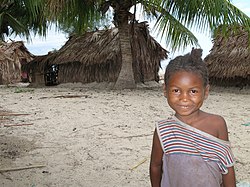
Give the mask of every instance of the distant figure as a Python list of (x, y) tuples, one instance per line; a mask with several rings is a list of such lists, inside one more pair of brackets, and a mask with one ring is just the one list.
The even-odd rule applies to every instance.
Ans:
[(209, 91), (208, 71), (205, 64), (202, 60), (202, 49), (192, 49), (191, 53), (171, 60), (165, 71), (164, 80), (164, 95), (167, 99), (168, 105), (175, 111), (175, 115), (168, 118), (157, 123), (153, 139), (150, 167), (150, 177), (152, 187), (234, 187), (236, 186), (233, 155), (231, 151), (226, 122), (221, 116), (205, 112), (200, 109), (204, 101), (208, 97)]
[(45, 66), (44, 75), (44, 77), (45, 85), (48, 86), (58, 85), (59, 84), (58, 79), (58, 74), (59, 68), (57, 64), (51, 64), (53, 65)]

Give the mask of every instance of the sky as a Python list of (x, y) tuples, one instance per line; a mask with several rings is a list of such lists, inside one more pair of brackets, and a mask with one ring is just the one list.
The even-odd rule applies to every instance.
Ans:
[[(25, 39), (21, 39), (18, 37), (11, 37), (11, 39), (17, 41), (22, 40), (24, 41), (25, 46), (26, 46), (31, 53), (35, 55), (45, 55), (50, 51), (52, 51), (56, 49), (58, 50), (59, 49), (64, 45), (67, 40), (67, 35), (60, 32), (57, 32), (55, 28), (53, 26), (48, 32), (46, 38), (40, 37), (38, 36), (32, 37), (32, 42), (28, 43), (23, 40)], [(200, 45), (203, 50), (203, 58), (208, 55), (210, 50), (212, 47), (212, 43), (209, 34), (203, 34), (193, 31), (198, 40)], [(248, 0), (232, 0), (232, 3), (242, 11), (249, 16), (250, 16), (250, 1)], [(165, 48), (169, 51), (170, 51), (169, 59), (171, 59), (181, 54), (185, 54), (191, 51), (192, 47), (193, 46), (189, 46), (183, 51), (178, 51), (174, 53), (172, 53), (170, 49), (167, 49), (165, 45), (163, 40), (160, 40), (160, 38), (155, 37), (156, 40)], [(167, 62), (167, 60), (165, 64), (166, 66)], [(163, 61), (163, 65), (164, 67), (164, 63)], [(154, 34), (152, 34), (153, 36), (154, 37)]]

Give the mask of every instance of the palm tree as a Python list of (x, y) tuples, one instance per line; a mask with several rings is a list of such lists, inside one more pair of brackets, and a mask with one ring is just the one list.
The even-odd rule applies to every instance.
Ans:
[(30, 31), (32, 31), (36, 34), (37, 33), (44, 36), (46, 35), (47, 25), (48, 23), (45, 18), (46, 18), (44, 10), (44, 3), (43, 1), (31, 0), (1, 0), (0, 5), (0, 40), (4, 41), (5, 37), (7, 37), (12, 34), (20, 35), (21, 36), (25, 36), (28, 41), (30, 38)]
[[(243, 25), (250, 33), (250, 28), (249, 17), (232, 5), (229, 0), (84, 0), (86, 1), (80, 0), (33, 0), (32, 3), (44, 1), (44, 10), (49, 21), (56, 23), (57, 27), (69, 28), (74, 30), (76, 32), (80, 33), (90, 29), (93, 29), (97, 26), (102, 25), (102, 20), (107, 21), (110, 15), (110, 9), (113, 9), (113, 16), (112, 20), (115, 26), (118, 27), (120, 40), (122, 59), (122, 65), (118, 79), (115, 84), (115, 88), (135, 88), (136, 84), (134, 78), (132, 59), (132, 54), (130, 42), (131, 38), (130, 35), (133, 34), (133, 24), (136, 20), (136, 5), (140, 4), (142, 8), (142, 12), (150, 19), (154, 18), (156, 21), (155, 29), (165, 40), (167, 45), (174, 51), (181, 48), (184, 48), (189, 45), (198, 45), (198, 41), (197, 39), (190, 30), (190, 28), (194, 28), (199, 31), (209, 31), (211, 34), (220, 24), (226, 36), (226, 29), (227, 25)], [(133, 6), (135, 11), (132, 14), (130, 11)]]

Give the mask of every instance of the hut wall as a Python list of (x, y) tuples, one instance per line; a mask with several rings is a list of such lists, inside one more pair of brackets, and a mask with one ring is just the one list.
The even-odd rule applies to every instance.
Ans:
[(157, 81), (157, 82), (159, 81), (159, 77), (158, 73), (159, 69), (158, 66), (154, 66), (156, 67), (152, 67), (148, 69), (148, 70), (144, 72), (145, 76), (144, 74), (144, 80), (147, 81)]
[(21, 69), (20, 64), (17, 64), (10, 60), (8, 60), (1, 63), (0, 64), (0, 76), (1, 76), (0, 80), (0, 84), (9, 84), (19, 82), (21, 81)]
[(155, 81), (159, 82), (159, 76), (158, 74), (159, 70), (159, 66), (157, 61), (154, 62), (158, 65), (150, 64), (143, 63), (141, 60), (138, 64), (135, 60), (133, 63), (133, 65), (134, 75), (136, 83), (140, 82)]
[[(44, 77), (44, 73), (36, 72), (32, 75), (31, 80), (32, 78), (32, 82), (34, 82), (37, 84), (45, 84)], [(33, 80), (34, 78), (34, 81)]]
[(239, 76), (235, 77), (225, 78), (211, 77), (209, 78), (210, 84), (220, 86), (226, 87), (230, 87), (233, 86), (242, 88), (246, 86), (249, 86), (250, 84), (250, 74), (248, 77), (244, 78)]
[(31, 85), (45, 85), (44, 76), (44, 72), (43, 72), (37, 67), (35, 68), (34, 68), (28, 73), (30, 81), (31, 81)]
[(59, 83), (78, 82), (84, 83), (99, 82), (115, 82), (118, 76), (120, 66), (122, 66), (118, 63), (115, 63), (112, 61), (102, 64), (95, 64), (86, 66), (81, 63), (77, 62), (73, 63), (60, 64), (59, 66), (58, 79)]

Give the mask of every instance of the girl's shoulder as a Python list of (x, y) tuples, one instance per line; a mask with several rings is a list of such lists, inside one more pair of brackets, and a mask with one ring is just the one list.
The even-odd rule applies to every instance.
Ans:
[(223, 140), (228, 141), (228, 132), (227, 125), (225, 120), (222, 116), (214, 114), (207, 113), (206, 116), (206, 121), (209, 122), (210, 127), (214, 129), (214, 130), (218, 132), (216, 133), (218, 138)]
[(208, 113), (206, 113), (206, 116), (207, 120), (208, 120), (213, 123), (215, 123), (219, 125), (225, 125), (226, 122), (225, 121), (223, 117), (219, 115)]

